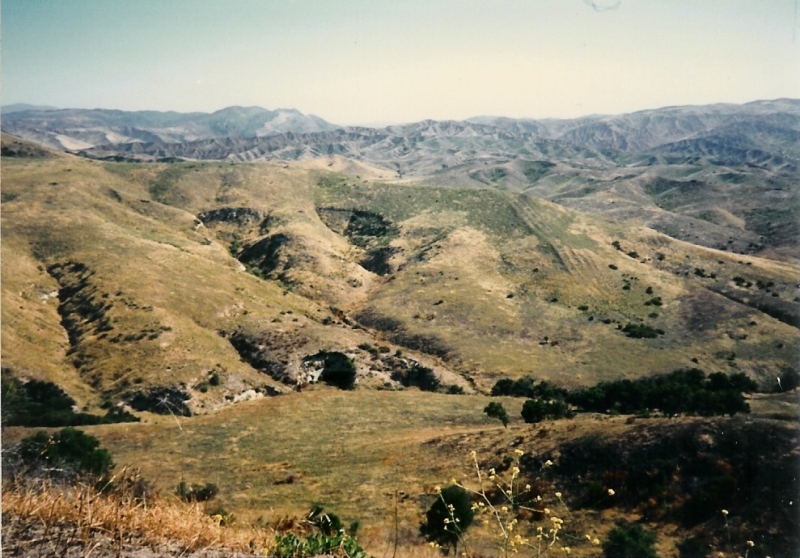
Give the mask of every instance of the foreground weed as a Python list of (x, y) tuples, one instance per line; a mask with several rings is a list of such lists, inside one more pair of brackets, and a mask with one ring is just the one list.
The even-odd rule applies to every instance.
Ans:
[[(481, 470), (475, 450), (469, 453), (478, 486), (470, 487), (453, 479), (452, 484), (471, 494), (473, 502), (470, 510), (472, 514), (485, 516), (483, 521), (496, 541), (499, 555), (505, 558), (512, 554), (522, 552), (538, 558), (558, 547), (568, 555), (572, 550), (561, 541), (565, 527), (565, 521), (572, 522), (572, 515), (560, 492), (556, 492), (546, 500), (538, 490), (522, 480), (519, 465), (524, 452), (516, 449), (509, 465), (510, 475), (498, 473), (493, 467), (487, 471)], [(445, 496), (446, 492), (439, 487), (435, 489), (449, 516), (444, 519), (442, 529), (463, 547), (463, 555), (470, 556), (462, 514)], [(545, 520), (546, 524), (531, 532), (520, 525), (520, 517)], [(590, 544), (599, 545), (600, 541), (587, 535)], [(552, 462), (547, 461), (543, 467), (552, 466)], [(548, 503), (561, 511), (547, 507)], [(431, 546), (438, 546), (436, 542), (432, 542)]]

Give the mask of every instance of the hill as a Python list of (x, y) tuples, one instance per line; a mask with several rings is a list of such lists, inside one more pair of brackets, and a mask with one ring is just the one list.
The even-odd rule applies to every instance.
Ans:
[[(313, 356), (322, 351), (339, 351), (355, 359), (361, 386), (398, 388), (403, 371), (417, 362), (436, 371), (444, 385), (487, 391), (497, 377), (532, 375), (568, 386), (588, 385), (602, 379), (632, 378), (699, 364), (706, 372), (738, 370), (766, 385), (794, 362), (799, 350), (797, 265), (694, 246), (643, 227), (598, 219), (522, 193), (500, 190), (369, 182), (340, 173), (284, 165), (199, 162), (142, 165), (91, 161), (53, 152), (37, 160), (26, 156), (3, 159), (3, 364), (21, 376), (57, 381), (78, 401), (91, 407), (121, 403), (155, 411), (164, 397), (183, 412), (203, 412), (238, 399), (285, 391), (316, 376)], [(665, 332), (652, 339), (632, 339), (621, 330), (630, 322)], [(210, 388), (210, 377), (217, 376), (220, 387)]]

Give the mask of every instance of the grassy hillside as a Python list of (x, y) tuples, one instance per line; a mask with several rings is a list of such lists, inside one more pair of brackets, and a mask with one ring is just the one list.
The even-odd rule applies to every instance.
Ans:
[[(489, 189), (371, 183), (348, 175), (285, 165), (204, 163), (142, 164), (93, 162), (50, 152), (47, 158), (6, 157), (3, 166), (3, 363), (19, 376), (54, 380), (89, 408), (122, 400), (154, 411), (165, 397), (183, 412), (200, 412), (240, 398), (284, 391), (306, 380), (306, 358), (322, 350), (342, 351), (355, 359), (363, 386), (398, 386), (391, 373), (418, 361), (435, 369), (445, 384), (488, 390), (497, 377), (532, 375), (571, 387), (608, 379), (646, 375), (696, 365), (709, 372), (737, 370), (766, 384), (794, 362), (800, 348), (797, 326), (797, 266), (695, 246), (643, 228), (597, 219), (529, 196)], [(630, 322), (663, 331), (652, 339), (629, 338), (620, 330)]]
[[(435, 487), (448, 485), (452, 478), (469, 487), (478, 488), (470, 452), (475, 451), (483, 472), (493, 468), (506, 477), (516, 450), (524, 452), (520, 463), (522, 480), (541, 492), (545, 505), (567, 521), (562, 538), (576, 556), (597, 556), (597, 548), (584, 538), (587, 533), (602, 540), (620, 517), (641, 522), (656, 535), (659, 556), (677, 556), (676, 544), (696, 534), (716, 549), (733, 552), (755, 539), (760, 555), (788, 556), (798, 539), (789, 502), (780, 497), (797, 489), (790, 473), (797, 456), (797, 395), (751, 398), (754, 414), (745, 418), (634, 418), (584, 414), (572, 419), (524, 425), (519, 415), (522, 399), (423, 393), (414, 389), (400, 392), (359, 390), (352, 392), (321, 390), (247, 402), (202, 416), (187, 418), (151, 417), (146, 424), (96, 426), (85, 429), (110, 449), (118, 465), (139, 465), (142, 474), (168, 499), (179, 482), (218, 485), (220, 494), (205, 508), (228, 510), (245, 531), (251, 525), (274, 525), (282, 518), (304, 515), (314, 503), (341, 516), (345, 524), (360, 521), (359, 538), (373, 556), (382, 555), (397, 536), (401, 556), (420, 555), (419, 524), (436, 498)], [(472, 553), (498, 555), (489, 527), (479, 522), (468, 531)], [(733, 482), (736, 488), (712, 504), (712, 513), (698, 516), (697, 486), (705, 495), (721, 482)], [(502, 402), (512, 418), (507, 429), (481, 412), (489, 400)], [(550, 521), (521, 513), (519, 531), (526, 537)], [(4, 433), (5, 443), (16, 441), (27, 432), (13, 427)], [(727, 530), (717, 507), (732, 510)], [(666, 485), (658, 480), (665, 470), (672, 475)], [(613, 486), (615, 497), (597, 497)]]

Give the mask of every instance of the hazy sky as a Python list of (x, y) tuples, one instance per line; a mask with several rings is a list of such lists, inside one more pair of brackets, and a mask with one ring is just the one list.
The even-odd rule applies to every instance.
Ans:
[(1, 0), (2, 104), (23, 102), (64, 107), (212, 111), (231, 105), (295, 108), (340, 124), (413, 121), (423, 119), (459, 119), (479, 115), (522, 117), (570, 117), (594, 113), (617, 113), (669, 105), (748, 101), (784, 97), (800, 98), (800, 26), (797, 0), (166, 0)]

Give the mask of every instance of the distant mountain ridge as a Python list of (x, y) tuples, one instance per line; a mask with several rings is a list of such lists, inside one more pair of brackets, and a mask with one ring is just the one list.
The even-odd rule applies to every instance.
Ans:
[(246, 161), (259, 160), (294, 160), (337, 155), (378, 165), (402, 174), (424, 175), (471, 160), (546, 159), (575, 159), (579, 154), (585, 159), (616, 165), (646, 160), (642, 155), (675, 163), (705, 157), (715, 164), (765, 164), (793, 172), (800, 164), (800, 100), (781, 99), (736, 105), (713, 105), (693, 107), (670, 107), (612, 116), (594, 116), (565, 120), (539, 120), (496, 117), (477, 117), (461, 121), (429, 120), (381, 128), (339, 127), (318, 118), (290, 110), (270, 111), (256, 107), (230, 107), (211, 114), (102, 111), (31, 111), (10, 114), (3, 122), (4, 132), (53, 147), (74, 151), (91, 158), (131, 158), (135, 160), (194, 159)]
[(2, 131), (60, 150), (74, 150), (134, 143), (180, 143), (215, 138), (240, 137), (261, 137), (290, 132), (315, 132), (331, 130), (338, 127), (314, 115), (305, 115), (296, 109), (284, 109), (270, 110), (259, 107), (229, 107), (210, 113), (193, 112), (189, 113), (149, 111), (126, 111), (102, 109), (55, 109), (38, 107), (26, 108), (28, 105), (13, 105), (3, 108)]

